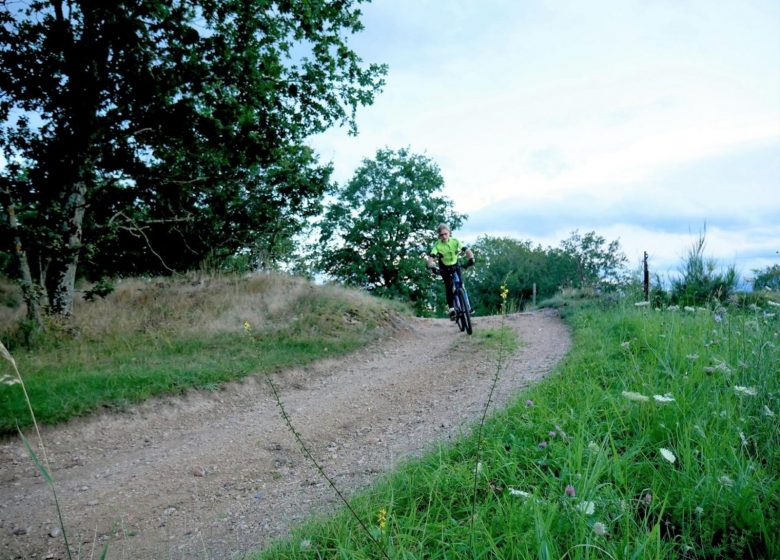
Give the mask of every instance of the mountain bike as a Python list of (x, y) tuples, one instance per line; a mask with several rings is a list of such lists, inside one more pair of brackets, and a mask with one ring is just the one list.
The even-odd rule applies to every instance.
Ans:
[[(471, 317), (472, 310), (463, 280), (462, 273), (463, 269), (469, 266), (462, 267), (459, 263), (448, 269), (452, 277), (453, 302), (453, 306), (455, 310), (455, 321), (461, 332), (465, 330), (467, 334), (471, 335), (473, 331)], [(435, 272), (439, 273), (439, 269), (435, 269)]]

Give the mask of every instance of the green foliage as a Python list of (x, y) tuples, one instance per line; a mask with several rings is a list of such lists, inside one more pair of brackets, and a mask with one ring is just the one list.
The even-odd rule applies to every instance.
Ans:
[(549, 298), (554, 295), (560, 286), (568, 284), (574, 279), (575, 263), (573, 258), (560, 250), (550, 249), (545, 250), (540, 246), (533, 247), (531, 241), (520, 241), (509, 238), (482, 236), (471, 247), (478, 259), (478, 264), (469, 275), (469, 292), (473, 304), (484, 312), (495, 313), (502, 307), (499, 286), (506, 286), (509, 292), (508, 299), (516, 304), (520, 310), (532, 301), (534, 284), (536, 284), (537, 299)]
[(251, 252), (259, 266), (271, 267), (289, 254), (290, 241), (309, 217), (316, 214), (329, 182), (330, 166), (322, 166), (304, 144), (305, 137), (341, 123), (354, 128), (356, 107), (370, 104), (383, 83), (386, 67), (363, 64), (346, 39), (362, 28), (356, 2), (235, 0), (74, 2), (5, 2), (0, 9), (0, 143), (7, 164), (0, 174), (4, 209), (15, 207), (19, 224), (8, 240), (18, 236), (34, 270), (30, 274), (47, 288), (51, 312), (70, 312), (77, 265), (85, 264), (91, 278), (118, 272), (170, 272), (192, 267), (210, 254), (223, 258), (240, 248)]
[(780, 265), (775, 264), (767, 267), (763, 270), (754, 270), (755, 276), (753, 282), (753, 290), (763, 290), (780, 291)]
[(90, 288), (84, 291), (84, 301), (94, 301), (96, 297), (104, 298), (114, 291), (114, 286), (109, 279), (101, 278)]
[(571, 233), (570, 237), (561, 242), (561, 251), (574, 260), (576, 267), (576, 276), (571, 287), (596, 287), (609, 289), (621, 285), (625, 280), (626, 275), (625, 266), (628, 260), (620, 248), (619, 240), (614, 240), (606, 244), (606, 239), (592, 231), (582, 235), (576, 230)]
[(537, 301), (546, 300), (548, 306), (555, 303), (551, 300), (559, 290), (573, 287), (587, 290), (600, 289), (613, 289), (619, 285), (625, 285), (627, 277), (624, 267), (627, 259), (621, 251), (617, 240), (606, 244), (606, 240), (592, 231), (582, 235), (575, 231), (569, 238), (561, 242), (561, 247), (544, 249), (538, 245), (534, 247), (530, 241), (520, 241), (509, 238), (482, 237), (472, 246), (479, 259), (479, 265), (472, 274), (469, 285), (472, 301), (479, 308), (489, 312), (497, 312), (501, 304), (498, 286), (506, 285), (509, 291), (509, 299), (515, 302), (521, 309), (531, 301), (535, 284)]
[(327, 210), (321, 223), (319, 270), (349, 285), (361, 287), (379, 296), (411, 301), (419, 313), (430, 305), (430, 288), (434, 281), (428, 273), (423, 256), (431, 251), (433, 232), (439, 222), (447, 222), (454, 231), (465, 217), (452, 211), (452, 202), (439, 194), (444, 184), (439, 168), (429, 157), (411, 153), (406, 147), (396, 151), (387, 148), (378, 150), (374, 159), (366, 159), (346, 186), (335, 192), (337, 199)]
[(671, 291), (673, 302), (682, 305), (699, 305), (708, 303), (712, 301), (726, 301), (733, 294), (738, 282), (738, 275), (734, 266), (730, 266), (724, 271), (718, 271), (716, 260), (705, 258), (704, 253), (706, 232), (706, 228), (692, 245), (680, 271), (680, 278), (673, 279)]

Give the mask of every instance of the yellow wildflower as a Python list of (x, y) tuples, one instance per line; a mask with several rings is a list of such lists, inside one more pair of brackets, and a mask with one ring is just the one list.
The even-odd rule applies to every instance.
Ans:
[(506, 301), (508, 297), (508, 288), (506, 285), (502, 285), (500, 295), (503, 301)]
[(243, 324), (243, 327), (246, 333), (251, 333), (252, 328), (251, 324), (247, 321), (245, 320)]
[(378, 521), (379, 529), (383, 531), (386, 525), (387, 515), (385, 508), (381, 508), (378, 514)]

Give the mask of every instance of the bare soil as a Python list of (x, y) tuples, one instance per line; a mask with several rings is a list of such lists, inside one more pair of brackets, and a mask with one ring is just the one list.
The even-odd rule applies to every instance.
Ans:
[[(192, 391), (184, 397), (156, 399), (118, 413), (102, 413), (42, 430), (74, 558), (97, 558), (108, 541), (108, 559), (210, 559), (239, 558), (249, 550), (263, 547), (312, 515), (324, 513), (339, 505), (333, 491), (305, 458), (282, 419), (267, 382), (251, 377), (215, 391)], [(470, 429), (483, 412), (496, 369), (496, 357), (448, 320), (412, 319), (407, 325), (359, 352), (274, 375), (284, 405), (299, 433), (341, 491), (348, 494), (365, 487), (398, 464)], [(67, 558), (51, 492), (18, 439), (0, 440), (0, 558), (49, 559)], [(549, 373), (570, 347), (570, 333), (553, 311), (512, 314), (505, 321), (520, 334), (521, 346), (501, 371), (493, 407), (501, 407), (520, 390)], [(501, 317), (477, 317), (474, 331), (501, 325)]]

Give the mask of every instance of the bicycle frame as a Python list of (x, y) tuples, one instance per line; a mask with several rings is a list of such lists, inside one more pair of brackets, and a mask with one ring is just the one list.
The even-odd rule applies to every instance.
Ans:
[(469, 335), (472, 334), (471, 313), (471, 308), (467, 292), (464, 285), (462, 277), (462, 269), (460, 265), (456, 265), (451, 272), (452, 279), (453, 299), (454, 306), (456, 313), (456, 322), (461, 332), (465, 330)]

